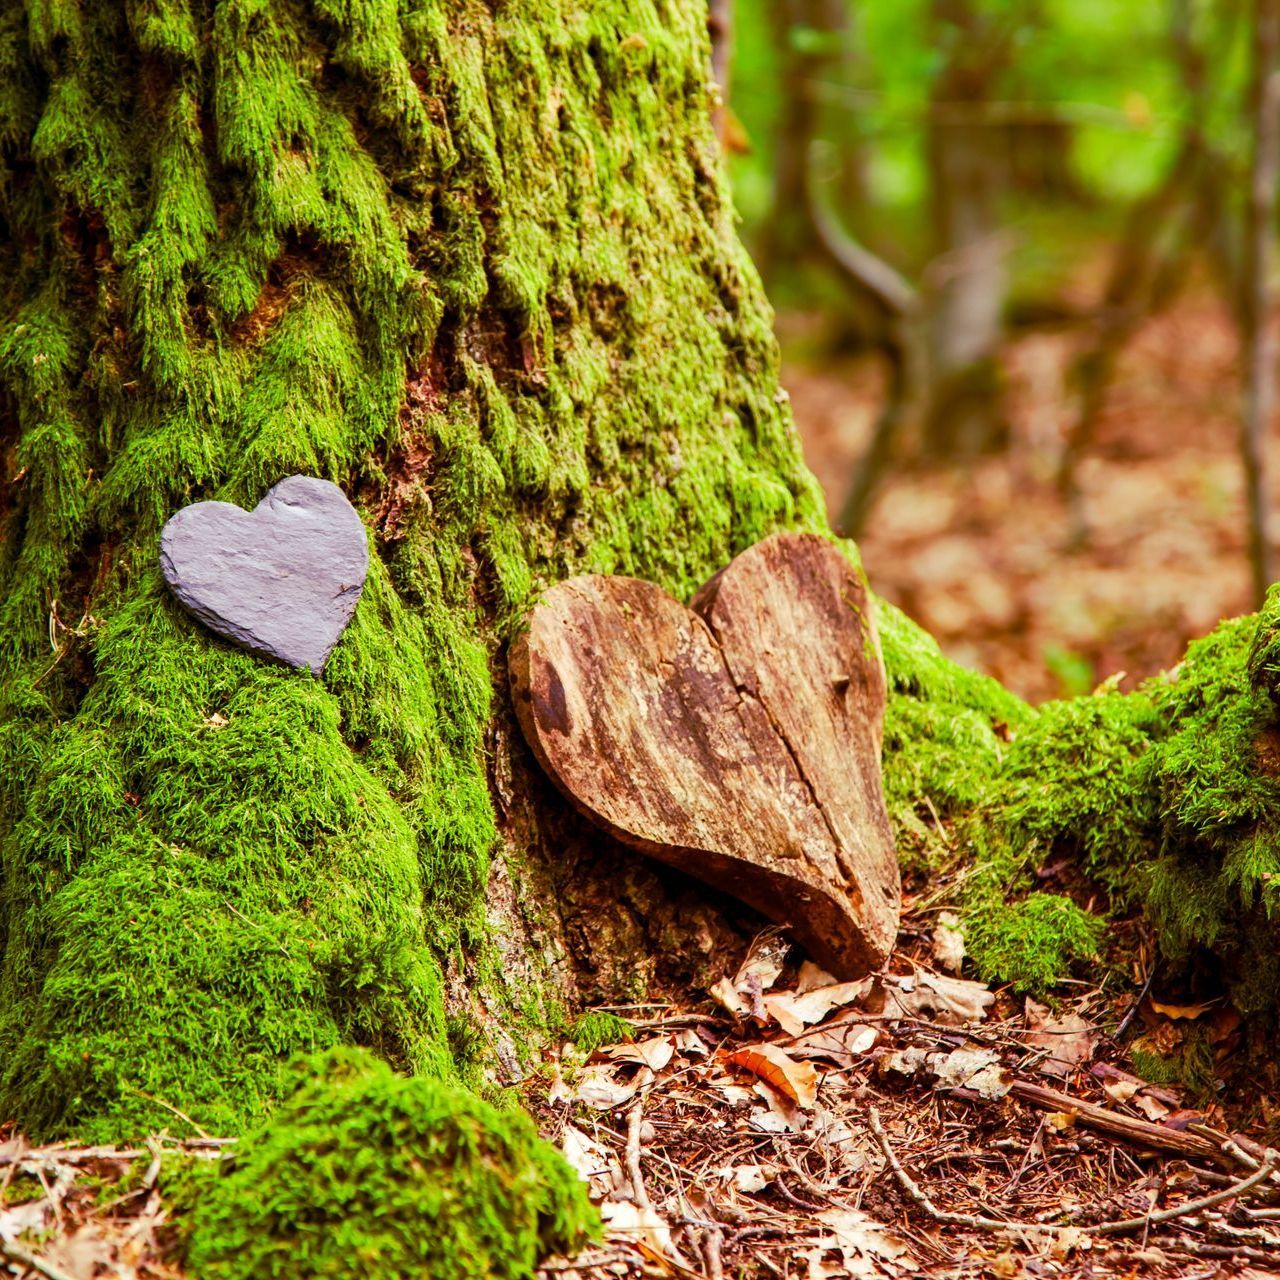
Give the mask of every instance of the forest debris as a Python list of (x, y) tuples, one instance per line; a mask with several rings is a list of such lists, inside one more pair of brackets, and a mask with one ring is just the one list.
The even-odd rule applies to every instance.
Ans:
[(711, 996), (736, 1019), (753, 1018), (762, 1024), (769, 1020), (769, 1014), (762, 1000), (763, 994), (773, 986), (782, 972), (791, 946), (779, 929), (769, 929), (756, 936), (733, 978), (721, 978), (710, 990)]
[(1152, 999), (1150, 1003), (1152, 1010), (1174, 1020), (1195, 1020), (1219, 1006), (1218, 1001), (1195, 1005), (1166, 1004)]
[(1218, 1145), (1196, 1134), (1173, 1129), (1105, 1108), (1047, 1087), (1016, 1079), (1011, 1086), (1011, 1096), (1047, 1111), (1071, 1116), (1080, 1124), (1126, 1140), (1151, 1150), (1164, 1151), (1220, 1165), (1227, 1159)]
[(652, 1081), (653, 1073), (644, 1067), (628, 1081), (621, 1080), (614, 1070), (603, 1065), (592, 1065), (584, 1069), (573, 1090), (572, 1099), (597, 1110), (610, 1111), (629, 1103), (644, 1085)]
[(763, 1006), (772, 1017), (789, 1035), (796, 1036), (802, 1033), (806, 1026), (819, 1022), (834, 1009), (851, 1004), (865, 996), (872, 986), (872, 980), (868, 978), (860, 981), (834, 984), (817, 988), (802, 994), (789, 991), (768, 995), (763, 998)]
[[(833, 1207), (817, 1213), (815, 1218), (831, 1232), (808, 1254), (838, 1251), (842, 1258), (846, 1274), (857, 1277), (867, 1277), (898, 1274), (912, 1264), (907, 1244), (900, 1236), (875, 1221), (862, 1211), (851, 1207)], [(820, 1273), (828, 1275), (841, 1274), (834, 1272)]]
[(994, 1050), (959, 1048), (946, 1055), (935, 1054), (930, 1056), (929, 1064), (938, 1084), (944, 1087), (969, 1089), (988, 1101), (994, 1101), (1008, 1094), (1012, 1083), (1012, 1075), (1001, 1063), (999, 1055)]
[(811, 1063), (794, 1059), (787, 1052), (776, 1045), (767, 1042), (742, 1047), (726, 1055), (724, 1060), (729, 1064), (740, 1067), (756, 1075), (803, 1110), (811, 1110), (816, 1100), (818, 1081), (816, 1070)]
[(763, 1190), (773, 1182), (781, 1171), (779, 1166), (772, 1164), (746, 1164), (722, 1168), (718, 1173), (723, 1181), (737, 1191), (746, 1194), (753, 1194)]
[(669, 1065), (675, 1053), (675, 1047), (670, 1037), (656, 1037), (645, 1041), (627, 1043), (606, 1047), (599, 1050), (600, 1055), (621, 1063), (634, 1063), (648, 1068), (656, 1074)]
[(1027, 997), (1024, 1008), (1028, 1030), (1023, 1038), (1028, 1045), (1045, 1050), (1047, 1055), (1036, 1068), (1041, 1074), (1058, 1077), (1066, 1077), (1092, 1058), (1098, 1039), (1097, 1028), (1074, 1012), (1055, 1016), (1047, 1006)]
[(930, 1052), (916, 1045), (886, 1055), (881, 1061), (881, 1071), (911, 1078), (923, 1071), (935, 1079), (939, 1087), (950, 1089), (968, 1089), (985, 1100), (994, 1101), (1009, 1094), (1013, 1079), (1012, 1074), (1002, 1064), (998, 1052), (984, 1048), (958, 1048), (948, 1053)]
[(879, 1040), (878, 1029), (850, 1019), (813, 1028), (787, 1042), (787, 1049), (795, 1057), (824, 1059), (842, 1067), (849, 1067), (870, 1052)]
[(959, 974), (966, 954), (964, 936), (958, 914), (953, 911), (944, 911), (939, 913), (931, 938), (933, 959), (943, 969), (952, 974)]
[(598, 1201), (604, 1200), (618, 1190), (623, 1182), (622, 1167), (615, 1155), (576, 1126), (570, 1124), (565, 1126), (561, 1141), (561, 1150), (568, 1162), (590, 1186), (592, 1198)]
[(970, 980), (920, 972), (909, 976), (885, 975), (883, 979), (884, 1004), (883, 1013), (886, 1017), (925, 1017), (950, 1025), (961, 1026), (984, 1020), (995, 998), (985, 984)]

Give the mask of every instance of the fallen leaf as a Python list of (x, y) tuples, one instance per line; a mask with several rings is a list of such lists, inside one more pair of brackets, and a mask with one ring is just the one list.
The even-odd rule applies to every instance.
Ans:
[(816, 1070), (811, 1063), (796, 1060), (776, 1045), (766, 1043), (746, 1046), (726, 1056), (725, 1061), (753, 1073), (805, 1110), (811, 1109), (816, 1101), (818, 1079)]
[(1051, 1112), (1046, 1114), (1046, 1124), (1048, 1128), (1058, 1132), (1063, 1132), (1074, 1128), (1078, 1119), (1078, 1114), (1074, 1112)]
[(807, 960), (801, 964), (796, 985), (796, 993), (802, 995), (814, 990), (829, 986), (835, 985), (837, 981), (835, 977), (811, 961)]
[(1032, 1047), (1045, 1050), (1047, 1055), (1037, 1068), (1041, 1074), (1056, 1077), (1068, 1076), (1092, 1057), (1098, 1038), (1096, 1027), (1075, 1013), (1054, 1016), (1048, 1007), (1028, 998), (1024, 1004), (1028, 1030), (1024, 1037), (1026, 1043)]
[(574, 1100), (598, 1110), (612, 1110), (629, 1102), (642, 1086), (652, 1081), (653, 1073), (644, 1067), (628, 1081), (620, 1081), (614, 1069), (601, 1066), (588, 1066), (576, 1082), (573, 1095)]
[(753, 941), (744, 960), (732, 979), (721, 978), (710, 989), (710, 995), (737, 1018), (752, 1017), (764, 1024), (770, 1019), (762, 1002), (763, 993), (771, 988), (782, 972), (791, 944), (778, 929), (769, 929), (758, 935)]
[(668, 1065), (674, 1056), (675, 1050), (670, 1037), (658, 1037), (642, 1042), (621, 1044), (600, 1049), (598, 1055), (609, 1058), (614, 1061), (636, 1063), (649, 1068), (656, 1073), (660, 1071)]
[(879, 1033), (876, 1028), (852, 1021), (846, 1021), (817, 1027), (793, 1039), (787, 1046), (788, 1051), (798, 1057), (823, 1059), (844, 1067), (852, 1066), (856, 1060), (869, 1052), (878, 1041)]
[(916, 1075), (927, 1066), (929, 1055), (927, 1050), (913, 1045), (904, 1049), (893, 1051), (881, 1058), (878, 1065), (881, 1073), (897, 1074), (910, 1078)]
[(1050, 1243), (1050, 1254), (1056, 1261), (1064, 1262), (1076, 1251), (1088, 1251), (1092, 1246), (1092, 1241), (1083, 1228), (1067, 1226), (1060, 1230)]
[(1140, 1081), (1116, 1080), (1102, 1084), (1104, 1091), (1111, 1100), (1118, 1103), (1128, 1102), (1143, 1087)]
[(960, 972), (965, 956), (965, 941), (958, 914), (950, 911), (943, 911), (937, 918), (937, 924), (932, 935), (932, 948), (934, 961), (946, 971), (955, 974)]
[(568, 1125), (565, 1130), (561, 1143), (561, 1149), (567, 1162), (576, 1170), (583, 1181), (589, 1184), (592, 1198), (599, 1201), (609, 1197), (623, 1185), (624, 1179), (620, 1163), (612, 1153), (576, 1126)]
[(1173, 1020), (1195, 1020), (1215, 1008), (1218, 1002), (1213, 1002), (1197, 1005), (1189, 1005), (1167, 1004), (1159, 1002), (1153, 999), (1150, 1004), (1153, 1010)]
[(889, 1228), (877, 1222), (859, 1210), (846, 1207), (832, 1207), (814, 1215), (831, 1233), (818, 1247), (823, 1250), (836, 1250), (842, 1255), (846, 1270), (853, 1276), (897, 1275), (906, 1269), (908, 1249), (906, 1243)]
[(763, 1003), (766, 1010), (790, 1036), (799, 1035), (807, 1025), (820, 1022), (832, 1009), (851, 1004), (865, 996), (871, 988), (873, 980), (868, 978), (860, 981), (828, 985), (805, 993), (784, 992), (763, 996)]
[(764, 1189), (774, 1181), (781, 1170), (779, 1166), (771, 1164), (746, 1164), (735, 1166), (728, 1166), (717, 1171), (719, 1178), (736, 1191), (747, 1194), (754, 1194)]
[(620, 1237), (632, 1244), (646, 1244), (653, 1250), (667, 1259), (675, 1252), (669, 1224), (651, 1207), (638, 1205), (628, 1200), (605, 1201), (600, 1211), (609, 1235)]
[(969, 980), (934, 974), (920, 973), (910, 976), (887, 975), (884, 979), (884, 1014), (893, 1017), (923, 1017), (929, 1020), (960, 1026), (984, 1020), (995, 997), (984, 984)]
[(709, 1055), (710, 1049), (706, 1043), (696, 1031), (690, 1028), (685, 1028), (676, 1032), (674, 1041), (677, 1049), (681, 1054), (687, 1057), (705, 1057)]
[(1148, 1093), (1144, 1092), (1136, 1095), (1132, 1100), (1133, 1104), (1152, 1122), (1159, 1122), (1170, 1114), (1170, 1108)]
[(942, 1087), (965, 1088), (973, 1091), (986, 1100), (992, 1101), (1008, 1095), (1013, 1079), (1012, 1074), (1000, 1062), (999, 1055), (992, 1050), (959, 1048), (945, 1055), (939, 1053), (930, 1055), (928, 1061), (931, 1072)]

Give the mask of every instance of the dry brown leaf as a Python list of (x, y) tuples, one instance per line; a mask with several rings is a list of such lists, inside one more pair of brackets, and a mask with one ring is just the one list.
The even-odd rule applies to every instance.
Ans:
[(934, 961), (943, 969), (952, 974), (959, 974), (966, 952), (963, 932), (960, 926), (959, 916), (955, 912), (943, 911), (937, 918), (937, 923), (932, 935), (932, 949)]
[(763, 1024), (770, 1020), (762, 1001), (763, 993), (771, 988), (781, 974), (791, 945), (778, 929), (768, 929), (754, 939), (745, 958), (733, 978), (720, 978), (710, 989), (711, 996), (736, 1018), (754, 1018)]
[(599, 1055), (621, 1063), (635, 1063), (649, 1068), (656, 1073), (664, 1069), (673, 1058), (675, 1051), (671, 1038), (663, 1036), (636, 1043), (626, 1043), (599, 1049)]
[(846, 1275), (854, 1277), (895, 1276), (906, 1272), (911, 1265), (906, 1243), (888, 1227), (878, 1223), (859, 1210), (847, 1207), (832, 1207), (814, 1215), (831, 1233), (815, 1250), (820, 1256), (834, 1250), (841, 1255)]
[(631, 1101), (640, 1088), (653, 1080), (653, 1073), (647, 1068), (643, 1068), (627, 1081), (620, 1080), (615, 1069), (600, 1065), (586, 1067), (574, 1086), (573, 1099), (597, 1110), (613, 1110)]
[(970, 1089), (989, 1102), (1008, 1095), (1013, 1079), (1012, 1074), (1002, 1065), (998, 1054), (990, 1049), (959, 1048), (945, 1055), (936, 1053), (929, 1056), (929, 1068), (941, 1087)]
[(734, 1166), (727, 1166), (717, 1171), (717, 1176), (735, 1191), (746, 1194), (754, 1194), (764, 1189), (772, 1183), (781, 1171), (779, 1166), (771, 1164), (746, 1164)]
[(1170, 1115), (1172, 1109), (1148, 1093), (1144, 1092), (1134, 1096), (1132, 1102), (1150, 1121), (1157, 1122), (1161, 1121)]
[(1131, 1081), (1122, 1079), (1104, 1083), (1103, 1087), (1104, 1091), (1111, 1100), (1118, 1103), (1128, 1102), (1143, 1087), (1140, 1081)]
[(674, 1041), (676, 1049), (683, 1055), (687, 1057), (708, 1057), (710, 1050), (706, 1042), (691, 1028), (680, 1029), (675, 1034)]
[(876, 1028), (852, 1021), (838, 1022), (815, 1028), (794, 1039), (786, 1048), (796, 1057), (824, 1059), (842, 1067), (849, 1067), (875, 1047), (880, 1034)]
[(1153, 999), (1150, 1004), (1153, 1010), (1173, 1020), (1195, 1020), (1214, 1009), (1218, 1002), (1195, 1005), (1166, 1004)]
[(1024, 1038), (1028, 1045), (1045, 1051), (1047, 1055), (1037, 1068), (1041, 1074), (1056, 1077), (1068, 1076), (1092, 1057), (1098, 1040), (1097, 1028), (1075, 1013), (1054, 1016), (1048, 1007), (1028, 998), (1025, 1003), (1025, 1012), (1028, 1028)]
[(781, 992), (764, 996), (763, 1003), (766, 1010), (790, 1036), (799, 1035), (807, 1026), (821, 1021), (832, 1009), (852, 1004), (866, 996), (873, 984), (873, 979), (867, 978), (859, 981), (827, 985), (801, 994), (797, 992)]
[(638, 1246), (647, 1246), (664, 1258), (669, 1258), (676, 1252), (669, 1225), (652, 1207), (638, 1205), (628, 1200), (610, 1200), (601, 1205), (601, 1215), (608, 1236)]
[(795, 991), (800, 995), (829, 986), (835, 985), (837, 981), (834, 976), (811, 961), (805, 960), (801, 965), (798, 976)]
[(576, 1126), (567, 1125), (561, 1143), (561, 1150), (566, 1160), (590, 1186), (592, 1198), (599, 1201), (611, 1196), (621, 1188), (625, 1181), (621, 1165), (612, 1153)]
[(927, 973), (918, 973), (910, 976), (887, 975), (884, 979), (884, 1013), (889, 1016), (920, 1017), (950, 1025), (962, 1025), (983, 1020), (995, 998), (985, 985), (974, 981)]
[(756, 1075), (804, 1110), (811, 1110), (816, 1100), (818, 1079), (816, 1070), (811, 1063), (794, 1059), (777, 1045), (765, 1043), (745, 1046), (726, 1056), (725, 1062), (740, 1067)]

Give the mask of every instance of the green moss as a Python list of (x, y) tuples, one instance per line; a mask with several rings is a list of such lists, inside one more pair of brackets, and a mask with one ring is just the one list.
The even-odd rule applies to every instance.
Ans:
[[(0, 1111), (35, 1134), (125, 1137), (177, 1121), (171, 1107), (208, 1129), (236, 1133), (271, 1112), (291, 1054), (355, 1042), (408, 1071), (476, 1078), (475, 1045), (443, 991), (518, 1020), (555, 1006), (535, 964), (515, 995), (486, 935), (484, 896), (497, 829), (484, 753), (502, 647), (531, 599), (551, 581), (589, 568), (638, 574), (685, 597), (739, 550), (779, 527), (822, 529), (821, 497), (799, 458), (760, 285), (737, 240), (710, 121), (705, 15), (694, 6), (548, 0), (271, 4), (237, 0), (8, 6), (0, 17), (0, 522)], [(271, 484), (299, 469), (335, 480), (353, 497), (370, 531), (373, 569), (352, 625), (319, 681), (257, 662), (218, 643), (166, 600), (154, 568), (159, 527), (181, 503), (211, 496), (253, 505)]]
[(632, 1041), (635, 1036), (635, 1029), (630, 1022), (610, 1012), (591, 1010), (579, 1016), (568, 1028), (567, 1037), (578, 1049), (587, 1054), (591, 1054), (601, 1047)]
[(1025, 898), (1002, 899), (971, 897), (966, 901), (965, 938), (966, 950), (985, 978), (1011, 984), (1015, 991), (1043, 992), (1058, 983), (1081, 965), (1095, 961), (1105, 922), (1062, 895), (1035, 891)]
[(598, 1219), (584, 1184), (539, 1137), (525, 1114), (500, 1111), (465, 1091), (423, 1079), (404, 1079), (367, 1054), (346, 1050), (304, 1060), (296, 1069), (303, 1081), (267, 1124), (245, 1136), (215, 1171), (196, 1176), (184, 1189), (192, 1208), (185, 1229), (187, 1265), (202, 1280), (291, 1280), (361, 1274), (420, 1280), (454, 1280), (461, 1275), (509, 1280), (532, 1276), (538, 1263), (551, 1253), (572, 1253), (598, 1232)]

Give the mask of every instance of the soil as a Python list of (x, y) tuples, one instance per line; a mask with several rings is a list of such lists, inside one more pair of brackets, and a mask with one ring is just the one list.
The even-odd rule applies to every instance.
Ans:
[[(1222, 304), (1207, 293), (1191, 294), (1144, 326), (1123, 356), (1092, 446), (1078, 471), (1087, 538), (1074, 547), (1071, 514), (1054, 486), (1058, 458), (1076, 407), (1068, 370), (1088, 331), (1036, 332), (1010, 341), (1003, 356), (1012, 441), (1007, 452), (971, 464), (947, 467), (908, 460), (895, 462), (859, 541), (872, 586), (934, 633), (951, 657), (990, 673), (1033, 702), (1079, 693), (1123, 671), (1122, 688), (1177, 663), (1188, 641), (1253, 607), (1245, 548), (1246, 527), (1241, 469), (1236, 450), (1240, 398), (1238, 341)], [(874, 355), (827, 362), (785, 361), (784, 374), (809, 464), (823, 484), (834, 519), (878, 411), (883, 374)], [(782, 316), (779, 326), (785, 345), (807, 326), (804, 317)], [(1274, 504), (1280, 493), (1274, 470), (1269, 485)]]

